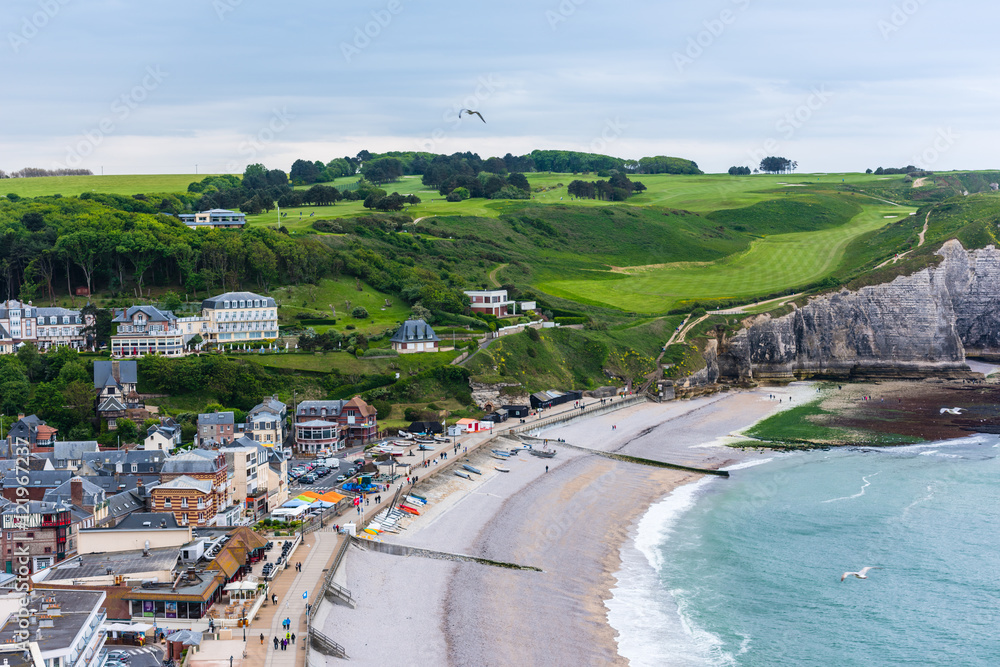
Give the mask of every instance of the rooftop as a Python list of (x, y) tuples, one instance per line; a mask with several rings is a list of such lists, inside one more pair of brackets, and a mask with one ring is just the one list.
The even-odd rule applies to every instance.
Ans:
[(109, 574), (118, 575), (140, 574), (156, 571), (171, 571), (178, 561), (180, 551), (179, 547), (151, 548), (145, 556), (144, 550), (140, 550), (80, 555), (67, 560), (48, 570), (48, 575), (43, 581), (50, 583), (105, 576)]

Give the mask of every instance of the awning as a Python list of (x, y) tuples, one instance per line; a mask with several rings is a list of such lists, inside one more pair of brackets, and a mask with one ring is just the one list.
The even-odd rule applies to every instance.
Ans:
[(255, 582), (249, 581), (237, 581), (226, 585), (224, 590), (228, 591), (243, 590), (256, 591), (259, 585)]
[(309, 502), (295, 499), (293, 499), (288, 501), (281, 506), (283, 508), (297, 508), (309, 504)]
[(154, 626), (142, 623), (131, 624), (119, 623), (104, 624), (104, 629), (109, 632), (113, 631), (122, 632), (135, 632), (144, 633)]

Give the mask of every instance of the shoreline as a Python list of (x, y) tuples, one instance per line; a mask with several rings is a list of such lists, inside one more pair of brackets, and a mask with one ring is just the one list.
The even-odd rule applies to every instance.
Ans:
[[(540, 567), (541, 573), (510, 570), (472, 563), (398, 557), (352, 548), (343, 577), (359, 602), (356, 610), (325, 603), (323, 632), (345, 646), (353, 661), (363, 664), (455, 664), (502, 665), (514, 662), (569, 664), (629, 664), (618, 650), (619, 631), (609, 623), (608, 604), (622, 575), (622, 549), (633, 541), (637, 523), (656, 505), (680, 487), (705, 477), (699, 474), (622, 462), (553, 444), (559, 453), (551, 460), (520, 454), (505, 464), (510, 473), (494, 472), (489, 452), (476, 452), (467, 458), (485, 474), (470, 481), (447, 473), (431, 479), (417, 491), (430, 501), (422, 515), (413, 518), (399, 535), (383, 534), (383, 541)], [(725, 467), (764, 456), (725, 447), (729, 434), (789, 406), (767, 399), (773, 388), (760, 388), (666, 403), (648, 403), (547, 428), (542, 437), (565, 439), (569, 444), (703, 467)], [(781, 389), (784, 394), (808, 394), (808, 383)]]

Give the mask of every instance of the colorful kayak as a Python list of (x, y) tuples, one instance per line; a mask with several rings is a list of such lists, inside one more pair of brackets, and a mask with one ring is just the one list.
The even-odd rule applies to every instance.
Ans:
[(405, 505), (400, 505), (399, 508), (402, 511), (414, 515), (420, 515), (419, 511), (415, 509)]

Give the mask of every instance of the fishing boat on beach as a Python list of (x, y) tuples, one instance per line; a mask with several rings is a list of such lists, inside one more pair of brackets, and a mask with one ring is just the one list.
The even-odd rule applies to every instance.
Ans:
[(509, 473), (510, 469), (504, 467), (498, 466), (494, 466), (495, 470), (496, 470), (503, 473)]
[(532, 449), (529, 450), (532, 455), (543, 458), (553, 458), (556, 454), (556, 450), (548, 450)]
[(511, 455), (507, 451), (495, 449), (492, 449), (491, 452), (494, 455), (506, 459)]
[(467, 471), (471, 472), (475, 474), (480, 475), (482, 474), (481, 471), (476, 468), (472, 466), (467, 464), (463, 464), (462, 467)]
[(412, 515), (420, 515), (420, 512), (414, 508), (410, 507), (406, 505), (398, 505), (399, 509), (402, 511)]
[(459, 471), (453, 471), (455, 475), (463, 478), (468, 480), (472, 480), (468, 473), (463, 472)]

